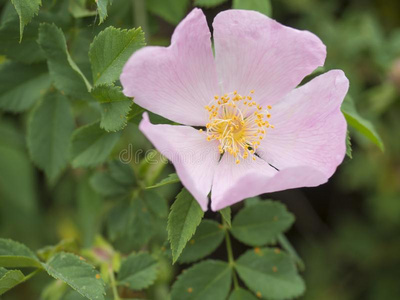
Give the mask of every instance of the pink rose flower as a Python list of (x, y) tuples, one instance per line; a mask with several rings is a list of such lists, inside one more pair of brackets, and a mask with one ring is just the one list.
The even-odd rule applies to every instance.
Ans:
[(134, 53), (125, 66), (120, 78), (125, 96), (134, 97), (136, 103), (146, 109), (182, 125), (153, 125), (149, 120), (148, 113), (144, 113), (139, 128), (161, 153), (173, 163), (183, 185), (191, 192), (204, 211), (208, 208), (208, 195), (211, 190), (211, 208), (215, 211), (256, 195), (293, 188), (317, 186), (326, 182), (333, 174), (344, 158), (346, 149), (345, 143), (347, 124), (339, 108), (348, 90), (349, 83), (342, 70), (333, 70), (317, 77), (301, 87), (297, 87), (305, 76), (324, 64), (327, 49), (317, 36), (307, 31), (301, 31), (282, 25), (258, 12), (239, 10), (227, 10), (218, 14), (213, 22), (214, 58), (211, 41), (211, 35), (204, 15), (200, 9), (194, 9), (176, 28), (169, 47), (146, 47)]

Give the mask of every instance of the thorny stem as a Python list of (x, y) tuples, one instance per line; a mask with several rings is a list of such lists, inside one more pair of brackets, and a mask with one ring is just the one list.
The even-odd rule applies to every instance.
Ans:
[(238, 278), (237, 277), (236, 272), (234, 268), (235, 263), (233, 253), (230, 236), (228, 230), (228, 224), (223, 220), (225, 231), (225, 237), (227, 250), (228, 258), (228, 262), (230, 266), (232, 269), (233, 276), (234, 288), (237, 289), (239, 288)]
[(113, 269), (110, 265), (108, 269), (109, 271), (109, 273), (111, 284), (112, 289), (114, 297), (114, 300), (121, 300), (121, 298), (119, 296), (116, 285), (114, 273)]

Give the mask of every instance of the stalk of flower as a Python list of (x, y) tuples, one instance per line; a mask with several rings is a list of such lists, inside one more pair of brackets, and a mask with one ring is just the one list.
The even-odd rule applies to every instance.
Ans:
[[(311, 80), (303, 86), (297, 87), (305, 77), (324, 64), (326, 53), (325, 45), (314, 34), (284, 26), (256, 11), (230, 10), (219, 13), (213, 23), (214, 56), (211, 45), (211, 35), (204, 15), (200, 9), (194, 9), (176, 28), (169, 47), (146, 47), (134, 53), (125, 66), (120, 79), (126, 96), (134, 97), (136, 103), (146, 109), (182, 125), (152, 124), (147, 113), (143, 115), (139, 128), (161, 153), (167, 157), (174, 165), (183, 185), (188, 189), (199, 203), (203, 210), (207, 210), (211, 191), (211, 209), (218, 210), (247, 198), (261, 194), (294, 188), (315, 186), (325, 183), (333, 174), (345, 155), (346, 122), (340, 110), (341, 104), (347, 92), (349, 84), (342, 70), (332, 70)], [(190, 152), (190, 159), (181, 159)]]

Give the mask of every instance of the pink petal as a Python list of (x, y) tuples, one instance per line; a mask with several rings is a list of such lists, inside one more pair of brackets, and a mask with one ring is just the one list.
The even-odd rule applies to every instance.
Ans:
[(257, 153), (264, 159), (281, 171), (287, 168), (306, 166), (319, 170), (323, 175), (320, 179), (320, 183), (324, 183), (335, 171), (337, 167), (343, 160), (346, 150), (345, 144), (347, 124), (343, 115), (340, 110), (341, 104), (348, 90), (349, 83), (343, 72), (339, 70), (333, 70), (317, 77), (305, 85), (294, 90), (270, 110), (272, 116), (270, 122), (276, 128), (267, 130), (267, 134)]
[(155, 125), (151, 124), (147, 113), (143, 113), (143, 119), (139, 126), (140, 129), (156, 148), (160, 152), (172, 162), (182, 183), (190, 192), (199, 203), (203, 210), (207, 211), (208, 200), (207, 196), (211, 188), (213, 178), (218, 162), (220, 155), (218, 149), (218, 141), (207, 141), (205, 133), (202, 133), (195, 129), (187, 126), (159, 125)]
[(307, 31), (301, 31), (282, 25), (260, 13), (254, 11), (240, 10), (227, 10), (218, 14), (214, 20), (213, 26), (217, 68), (220, 82), (223, 88), (223, 93), (228, 93), (236, 90), (243, 95), (248, 94), (251, 90), (255, 90), (254, 99), (259, 105), (274, 104), (299, 84), (303, 78), (319, 66), (323, 66), (326, 55), (326, 48), (317, 36)]
[(224, 155), (217, 168), (214, 178), (211, 196), (211, 207), (213, 211), (217, 211), (240, 201), (244, 199), (266, 193), (306, 186), (314, 186), (320, 184), (320, 179), (324, 175), (317, 170), (309, 167), (301, 167), (289, 168), (278, 172), (261, 159), (258, 158), (254, 161), (250, 159), (242, 160), (240, 164), (236, 165), (231, 155)]
[(200, 9), (194, 9), (176, 28), (169, 47), (146, 47), (134, 53), (125, 66), (120, 79), (123, 87), (123, 91), (126, 96), (133, 97), (137, 104), (153, 112), (176, 122), (189, 125), (204, 126), (207, 122), (207, 113), (203, 106), (208, 105), (218, 91), (218, 87), (215, 64), (211, 47), (210, 32), (204, 15)]

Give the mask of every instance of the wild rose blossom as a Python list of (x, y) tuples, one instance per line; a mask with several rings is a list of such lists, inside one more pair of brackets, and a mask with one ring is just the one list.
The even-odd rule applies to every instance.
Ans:
[(333, 70), (317, 77), (301, 87), (297, 87), (306, 75), (325, 63), (326, 51), (324, 44), (312, 33), (287, 27), (257, 12), (240, 10), (228, 10), (218, 14), (213, 22), (214, 58), (211, 41), (211, 35), (204, 15), (200, 9), (195, 9), (175, 28), (170, 47), (146, 47), (134, 53), (125, 66), (121, 76), (124, 94), (134, 98), (135, 102), (146, 109), (183, 125), (153, 125), (149, 120), (148, 113), (144, 113), (139, 128), (161, 153), (172, 161), (183, 184), (192, 194), (205, 211), (208, 205), (208, 195), (211, 190), (211, 208), (215, 211), (252, 196), (291, 188), (317, 186), (324, 183), (330, 178), (344, 158), (347, 124), (339, 109), (350, 84), (341, 70)]

